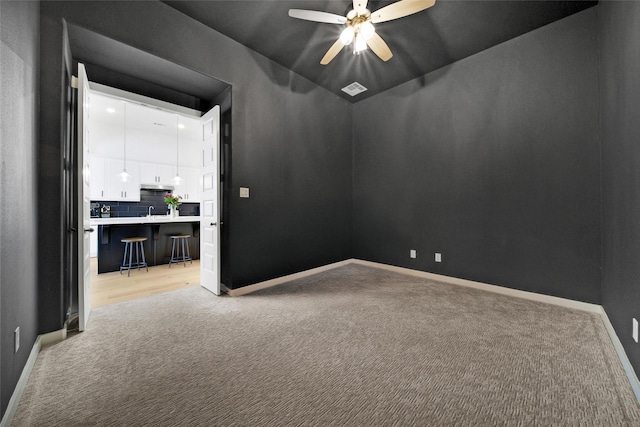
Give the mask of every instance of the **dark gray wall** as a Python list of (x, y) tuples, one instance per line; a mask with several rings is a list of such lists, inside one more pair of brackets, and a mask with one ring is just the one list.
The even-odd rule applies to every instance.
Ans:
[[(37, 233), (37, 199), (36, 195), (38, 120), (39, 17), (39, 4), (35, 2), (15, 2), (1, 1), (0, 6), (0, 76), (0, 97), (2, 104), (0, 115), (0, 180), (3, 197), (11, 203), (3, 203), (0, 218), (0, 417), (4, 416), (9, 401), (37, 336)], [(14, 353), (14, 330), (20, 326), (21, 344), (19, 351)]]
[[(73, 2), (43, 2), (41, 6), (42, 36), (42, 128), (41, 149), (47, 151), (47, 162), (40, 167), (41, 182), (46, 185), (46, 191), (41, 192), (42, 205), (55, 205), (60, 184), (61, 158), (60, 130), (61, 104), (60, 83), (62, 71), (62, 19), (191, 69), (227, 82), (233, 86), (232, 125), (232, 164), (230, 178), (229, 216), (225, 221), (230, 243), (228, 259), (232, 277), (226, 285), (233, 288), (348, 258), (351, 254), (351, 104), (160, 2)], [(59, 329), (64, 315), (60, 300), (59, 260), (47, 255), (43, 260), (51, 276), (43, 277), (41, 297), (49, 303), (41, 309), (41, 332)], [(59, 253), (61, 238), (53, 234), (43, 244), (43, 253)], [(59, 230), (60, 219), (55, 215), (40, 216), (43, 229)], [(251, 199), (239, 199), (239, 186), (251, 187)]]
[[(255, 95), (239, 101), (234, 85), (233, 93), (232, 140), (232, 178), (230, 224), (231, 270), (233, 277), (233, 288), (350, 258), (352, 253), (351, 186), (351, 108), (345, 101), (308, 87), (285, 98), (278, 95), (283, 88), (266, 79), (247, 83)], [(249, 187), (251, 198), (238, 199), (239, 186)], [(244, 135), (238, 135), (244, 125), (248, 128)]]
[(63, 60), (63, 50), (62, 21), (50, 18), (44, 13), (44, 6), (51, 3), (44, 1), (41, 5), (40, 28), (41, 33), (40, 44), (40, 108), (38, 157), (39, 157), (37, 181), (38, 185), (38, 199), (41, 206), (47, 206), (46, 210), (40, 211), (37, 217), (40, 232), (46, 232), (46, 238), (41, 239), (39, 246), (38, 293), (38, 333), (46, 333), (61, 329), (65, 319), (64, 296), (67, 290), (63, 286), (63, 239), (67, 237), (64, 229), (63, 202), (60, 196), (66, 192), (63, 186), (63, 161), (64, 151), (63, 140), (68, 120), (63, 114), (67, 100), (62, 87), (67, 68)]
[[(600, 174), (599, 170), (596, 9), (590, 9), (522, 36), (354, 105), (354, 257), (457, 277), (595, 303), (600, 303)], [(442, 252), (443, 263), (434, 263), (434, 252)], [(409, 259), (410, 248), (418, 251), (417, 260)]]
[[(634, 225), (640, 210), (640, 186), (637, 112), (640, 87), (633, 77), (639, 74), (640, 3), (611, 1), (498, 46), (353, 106), (229, 39), (158, 2), (43, 3), (40, 24), (42, 40), (38, 46), (38, 3), (2, 1), (2, 105), (0, 169), (3, 192), (25, 195), (12, 199), (12, 207), (25, 215), (0, 215), (0, 343), (2, 415), (37, 334), (59, 329), (64, 318), (61, 276), (62, 217), (56, 209), (35, 211), (38, 206), (60, 206), (57, 197), (62, 185), (62, 18), (177, 63), (233, 84), (232, 128), (233, 152), (225, 228), (228, 238), (229, 284), (233, 288), (353, 256), (407, 267), (590, 302), (603, 303), (636, 370), (640, 369), (640, 355), (629, 337), (631, 317), (640, 317), (634, 302), (638, 296), (640, 229)], [(13, 355), (13, 331), (19, 325), (22, 331), (22, 350)], [(251, 187), (251, 199), (238, 199), (239, 186)], [(602, 165), (598, 140), (598, 104), (601, 111)], [(40, 275), (38, 285), (32, 256), (37, 251)], [(435, 251), (443, 252), (443, 264), (432, 262)], [(602, 57), (598, 63), (597, 36), (599, 23)], [(36, 245), (36, 223), (46, 238)], [(418, 249), (418, 259), (409, 260), (408, 250)], [(38, 87), (38, 54), (42, 71)], [(7, 99), (19, 101), (7, 108)], [(603, 273), (600, 287), (601, 247)], [(42, 160), (36, 168), (36, 152)]]
[(601, 106), (603, 247), (602, 270), (602, 303), (636, 372), (640, 372), (640, 345), (632, 341), (632, 318), (640, 319), (640, 217), (640, 29), (640, 2), (622, 1), (601, 1), (599, 6), (601, 54), (600, 67)]

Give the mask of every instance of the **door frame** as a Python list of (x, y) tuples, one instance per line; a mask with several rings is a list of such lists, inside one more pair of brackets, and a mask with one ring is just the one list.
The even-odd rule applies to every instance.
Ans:
[[(157, 108), (163, 109), (175, 114), (180, 114), (197, 118), (203, 117), (194, 114), (195, 110), (175, 104), (160, 100), (132, 93), (127, 91), (93, 82), (88, 79), (87, 82), (90, 83), (90, 92), (98, 93), (122, 99), (131, 102), (155, 106)], [(222, 169), (220, 165), (223, 154), (220, 150), (222, 143), (219, 128), (218, 135), (218, 171), (217, 175), (218, 197), (218, 206), (220, 206), (222, 196), (221, 185), (222, 177), (221, 173)], [(79, 141), (76, 132), (78, 131), (79, 123), (76, 105), (72, 111), (72, 116), (76, 119), (72, 121), (71, 128), (72, 132), (76, 137), (72, 143), (71, 152), (76, 153)], [(78, 265), (73, 269), (76, 275), (75, 286), (72, 286), (78, 296), (78, 312), (79, 310), (79, 300), (82, 294), (80, 288), (82, 284), (79, 274), (83, 267), (82, 265)], [(82, 167), (75, 154), (70, 169), (75, 174), (71, 179), (77, 183), (82, 173)], [(74, 212), (79, 212), (78, 204), (82, 204), (79, 198), (79, 192), (77, 188), (71, 196), (70, 204), (67, 208)], [(217, 253), (218, 276), (220, 279), (221, 257), (221, 238), (220, 227), (218, 227), (218, 255)], [(75, 225), (74, 234), (77, 230), (79, 236), (83, 223), (83, 217), (76, 217), (73, 222)], [(72, 239), (74, 242), (73, 248), (76, 255), (79, 248), (78, 238)], [(218, 216), (221, 225), (221, 219), (222, 211), (219, 209)], [(218, 121), (219, 127), (221, 123), (221, 114), (219, 114)], [(218, 279), (219, 288), (225, 288)], [(78, 259), (77, 255), (71, 258)], [(73, 81), (77, 78), (73, 76)], [(75, 94), (79, 93), (76, 89)]]

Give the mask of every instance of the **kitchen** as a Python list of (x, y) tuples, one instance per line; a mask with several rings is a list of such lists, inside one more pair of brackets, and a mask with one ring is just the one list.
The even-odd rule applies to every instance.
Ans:
[[(86, 133), (89, 144), (90, 223), (94, 231), (91, 235), (90, 248), (92, 275), (92, 305), (97, 306), (199, 283), (201, 174), (200, 169), (202, 125), (198, 111), (149, 99), (92, 83), (92, 90), (89, 95)], [(149, 272), (144, 268), (122, 272), (124, 243), (120, 241), (128, 237), (146, 237), (143, 245)], [(188, 235), (187, 247), (191, 260), (170, 268), (173, 238), (177, 234)], [(180, 204), (177, 210), (170, 210), (164, 198), (169, 194), (179, 197)]]

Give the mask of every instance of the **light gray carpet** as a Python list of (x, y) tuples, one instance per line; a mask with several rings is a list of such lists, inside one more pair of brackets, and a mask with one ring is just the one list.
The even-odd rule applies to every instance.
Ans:
[(88, 330), (41, 352), (15, 418), (13, 426), (141, 426), (362, 426), (366, 425), (471, 426), (624, 426), (640, 425), (640, 409), (599, 316), (587, 313), (355, 265), (350, 265), (239, 298), (217, 297), (196, 287), (94, 309)]

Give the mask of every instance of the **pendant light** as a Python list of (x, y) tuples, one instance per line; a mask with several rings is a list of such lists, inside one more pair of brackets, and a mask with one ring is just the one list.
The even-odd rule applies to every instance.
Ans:
[(179, 153), (179, 117), (180, 116), (176, 115), (176, 175), (172, 180), (175, 185), (180, 185), (182, 181), (182, 179), (179, 175), (178, 165), (179, 165), (178, 157)]
[(124, 128), (123, 149), (123, 170), (120, 174), (120, 175), (122, 182), (127, 182), (128, 179), (130, 175), (128, 173), (126, 169), (126, 107), (127, 103), (123, 101), (124, 107)]

